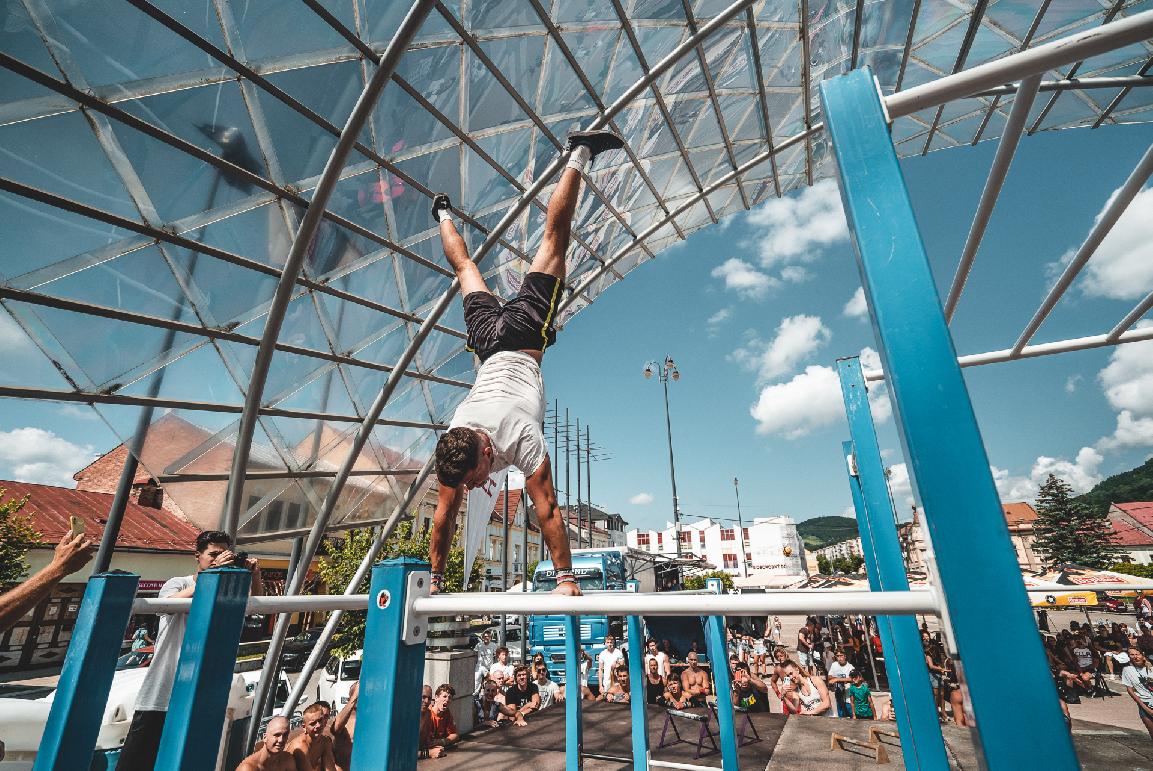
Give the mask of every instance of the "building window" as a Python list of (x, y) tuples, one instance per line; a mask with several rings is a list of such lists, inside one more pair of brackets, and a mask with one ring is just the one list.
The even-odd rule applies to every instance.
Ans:
[(703, 550), (705, 546), (706, 537), (705, 539), (705, 533), (702, 529), (702, 531), (698, 531), (699, 533), (699, 543)]
[[(650, 544), (650, 537), (649, 533), (637, 533), (637, 545), (641, 547), (648, 547)], [(658, 534), (658, 545), (660, 542), (660, 534)]]
[(691, 532), (687, 531), (679, 532), (679, 539), (681, 543), (686, 545), (691, 546)]
[(662, 547), (664, 542), (663, 541), (663, 533), (658, 531), (657, 536), (657, 543), (658, 547)]
[(723, 567), (726, 569), (733, 569), (737, 568), (737, 555), (733, 554), (726, 554), (723, 555)]
[(750, 540), (749, 528), (745, 527), (747, 528), (743, 528), (743, 540), (746, 542)]
[(731, 528), (722, 528), (720, 532), (721, 541), (735, 541), (735, 530)]

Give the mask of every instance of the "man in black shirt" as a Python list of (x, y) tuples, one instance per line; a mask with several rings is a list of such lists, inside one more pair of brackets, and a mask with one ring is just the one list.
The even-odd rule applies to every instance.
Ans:
[(514, 723), (519, 726), (527, 726), (524, 716), (539, 709), (540, 705), (539, 687), (529, 680), (528, 668), (521, 664), (514, 669), (514, 683), (505, 692), (505, 706), (502, 710), (503, 714), (513, 719)]
[(739, 663), (733, 668), (732, 701), (734, 706), (745, 709), (750, 712), (769, 712), (769, 705), (767, 696), (768, 686), (764, 681), (752, 674), (747, 664)]
[(645, 687), (646, 703), (651, 704), (659, 704), (663, 696), (666, 686), (665, 679), (660, 675), (658, 659), (654, 657), (647, 658), (647, 669), (645, 681)]

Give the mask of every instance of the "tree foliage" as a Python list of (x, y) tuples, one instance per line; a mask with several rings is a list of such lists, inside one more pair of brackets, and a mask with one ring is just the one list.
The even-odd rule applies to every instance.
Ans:
[(706, 588), (707, 579), (715, 578), (721, 580), (723, 587), (726, 591), (733, 588), (734, 585), (732, 577), (729, 573), (723, 571), (715, 570), (686, 578), (683, 583), (685, 589), (694, 590), (700, 590)]
[(802, 539), (807, 549), (814, 550), (846, 540), (856, 538), (858, 534), (858, 526), (855, 519), (837, 515), (816, 517), (802, 521), (797, 524), (797, 533)]
[[(342, 591), (351, 581), (375, 539), (373, 530), (350, 530), (340, 538), (326, 538), (325, 545), (327, 555), (318, 560), (318, 573), (332, 591)], [(411, 521), (400, 524), (381, 550), (379, 560), (401, 557), (410, 557), (429, 561), (430, 536), (426, 533), (414, 533)], [(344, 613), (333, 637), (333, 650), (338, 655), (347, 655), (363, 647), (366, 613), (362, 611)], [(450, 550), (445, 568), (445, 580), (449, 590), (456, 590), (462, 586), (464, 574), (464, 552), (460, 545), (460, 530)], [(471, 575), (466, 591), (479, 588), (483, 575), (483, 562), (477, 558), (472, 565)], [(367, 575), (354, 593), (368, 594), (371, 575)]]
[(1110, 504), (1153, 500), (1153, 456), (1141, 466), (1109, 477), (1100, 482), (1088, 492), (1078, 496), (1076, 500), (1089, 506), (1091, 510), (1107, 512)]
[(859, 573), (864, 562), (863, 556), (857, 555), (852, 555), (844, 557), (837, 557), (831, 560), (823, 555), (817, 555), (818, 570), (821, 575), (832, 575), (836, 573), (853, 574)]
[(7, 489), (0, 487), (0, 588), (17, 584), (26, 577), (30, 569), (27, 554), (30, 548), (43, 543), (42, 534), (36, 530), (30, 518), (19, 513), (28, 501), (29, 497), (3, 499)]
[(1115, 572), (1142, 578), (1153, 578), (1153, 564), (1144, 564), (1129, 562), (1118, 562), (1111, 565), (1108, 569)]
[(1035, 505), (1038, 515), (1033, 527), (1035, 539), (1032, 548), (1051, 566), (1070, 563), (1101, 569), (1113, 563), (1115, 548), (1107, 511), (1093, 508), (1075, 499), (1070, 485), (1051, 473), (1040, 488)]

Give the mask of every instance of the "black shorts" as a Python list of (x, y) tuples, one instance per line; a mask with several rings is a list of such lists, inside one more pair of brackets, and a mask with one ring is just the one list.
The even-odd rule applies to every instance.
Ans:
[(468, 293), (463, 299), (468, 350), (475, 352), (482, 362), (500, 351), (535, 350), (542, 351), (555, 343), (556, 331), (553, 324), (561, 292), (561, 280), (556, 276), (539, 272), (531, 272), (524, 275), (522, 286), (517, 297), (503, 304), (491, 293), (480, 291)]

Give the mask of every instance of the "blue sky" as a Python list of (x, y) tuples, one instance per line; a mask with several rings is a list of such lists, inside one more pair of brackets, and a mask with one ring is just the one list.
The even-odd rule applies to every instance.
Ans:
[[(832, 368), (835, 358), (877, 347), (856, 295), (859, 284), (835, 187), (830, 181), (702, 231), (632, 273), (570, 322), (544, 360), (548, 395), (591, 429), (593, 442), (613, 458), (593, 466), (593, 502), (623, 515), (635, 526), (661, 527), (671, 514), (671, 496), (660, 383), (642, 378), (644, 362), (674, 356), (683, 377), (669, 386), (679, 490), (684, 515), (734, 517), (736, 509), (732, 480), (738, 476), (744, 517), (789, 514), (798, 519), (846, 512), (850, 502), (839, 449), (846, 430)], [(1004, 500), (1030, 500), (1038, 483), (1052, 470), (1083, 491), (1103, 477), (1142, 463), (1153, 446), (1153, 342), (968, 369), (965, 374)], [(1023, 140), (952, 326), (958, 351), (963, 354), (1011, 347), (1069, 254), (1082, 242), (1095, 217), (1153, 141), (1153, 126), (1129, 126), (1040, 134)], [(1036, 343), (1105, 332), (1153, 288), (1153, 190), (1145, 190), (1035, 338)], [(72, 472), (120, 441), (93, 410), (81, 407), (0, 399), (0, 477), (69, 485)], [(975, 148), (948, 150), (902, 162), (939, 287), (949, 285), (997, 143), (988, 141)], [(64, 387), (48, 363), (0, 313), (0, 349), (8, 382)], [(909, 487), (886, 399), (880, 390), (875, 395), (882, 446), (888, 453), (900, 515), (908, 517)], [(105, 412), (125, 428), (133, 423), (128, 409)]]

